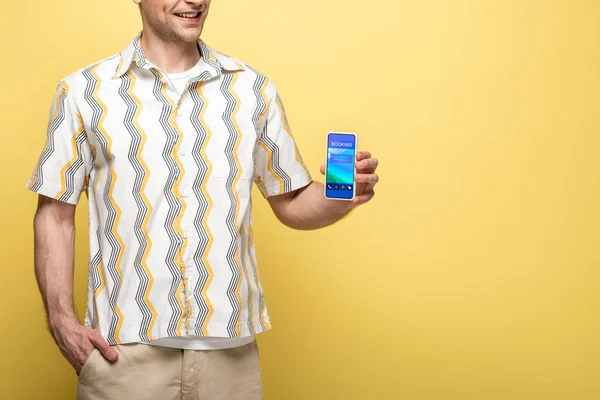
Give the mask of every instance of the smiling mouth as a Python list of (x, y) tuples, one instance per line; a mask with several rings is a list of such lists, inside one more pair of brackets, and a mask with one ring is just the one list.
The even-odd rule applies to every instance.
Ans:
[(200, 12), (195, 12), (197, 13), (176, 13), (175, 15), (182, 18), (192, 19), (196, 18), (200, 16)]

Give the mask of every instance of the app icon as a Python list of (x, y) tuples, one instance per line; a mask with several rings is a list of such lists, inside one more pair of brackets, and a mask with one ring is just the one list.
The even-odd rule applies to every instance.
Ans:
[(350, 191), (352, 190), (352, 185), (347, 185), (347, 190), (351, 190)]
[(331, 184), (327, 184), (327, 188), (329, 189), (333, 189), (333, 185)]
[(335, 190), (338, 190), (339, 188), (339, 184), (335, 184), (334, 187)]
[(340, 188), (343, 190), (347, 189), (346, 188), (346, 185), (345, 184), (341, 184)]

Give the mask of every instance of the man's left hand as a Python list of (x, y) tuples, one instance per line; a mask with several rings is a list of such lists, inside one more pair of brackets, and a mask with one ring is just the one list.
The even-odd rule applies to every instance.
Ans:
[[(379, 182), (379, 176), (375, 173), (378, 166), (378, 160), (372, 157), (369, 151), (362, 151), (357, 153), (356, 158), (356, 171), (355, 182), (356, 180), (355, 197), (353, 200), (353, 205), (356, 206), (363, 204), (371, 200), (375, 194), (374, 189), (375, 185)], [(321, 173), (325, 175), (325, 164), (321, 168)]]

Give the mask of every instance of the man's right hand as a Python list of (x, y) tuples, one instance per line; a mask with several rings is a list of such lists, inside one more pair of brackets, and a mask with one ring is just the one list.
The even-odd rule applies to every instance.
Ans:
[(110, 361), (116, 361), (118, 357), (117, 352), (108, 344), (97, 330), (82, 326), (78, 321), (72, 322), (57, 324), (50, 329), (53, 337), (61, 352), (64, 356), (74, 368), (78, 376), (82, 367), (95, 348), (97, 348), (106, 359)]

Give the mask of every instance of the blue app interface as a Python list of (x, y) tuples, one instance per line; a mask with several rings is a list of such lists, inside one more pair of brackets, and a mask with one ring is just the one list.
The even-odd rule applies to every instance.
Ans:
[(326, 182), (326, 193), (327, 197), (351, 199), (353, 195), (355, 159), (356, 144), (354, 135), (340, 134), (328, 134), (328, 141), (327, 169)]

